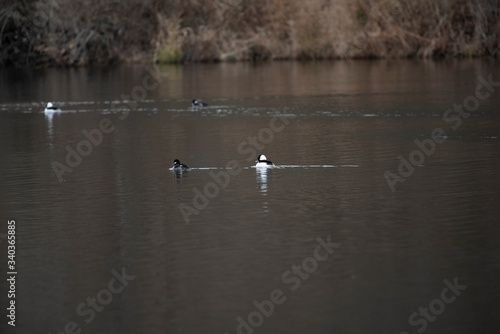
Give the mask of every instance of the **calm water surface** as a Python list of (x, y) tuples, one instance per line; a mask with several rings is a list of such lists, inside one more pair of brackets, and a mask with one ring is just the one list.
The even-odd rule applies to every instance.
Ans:
[[(1, 238), (1, 332), (34, 333), (58, 333), (74, 325), (84, 333), (415, 333), (492, 333), (500, 328), (498, 317), (500, 297), (499, 201), (500, 197), (500, 87), (481, 88), (480, 93), (491, 93), (466, 119), (453, 112), (454, 121), (443, 120), (446, 111), (475, 93), (479, 76), (500, 81), (500, 67), (494, 61), (428, 62), (358, 62), (193, 65), (145, 70), (142, 66), (101, 69), (0, 70), (0, 212), (3, 234), (7, 233), (6, 221), (16, 220), (16, 329), (7, 325), (6, 240)], [(400, 167), (404, 177), (391, 188), (383, 174), (398, 175), (399, 158), (418, 162), (413, 171)], [(260, 152), (280, 167), (263, 171), (251, 167)], [(194, 169), (177, 176), (169, 169), (175, 157)], [(63, 111), (49, 116), (42, 112), (47, 101), (54, 101)], [(430, 145), (429, 140), (434, 129), (441, 129), (446, 141)], [(198, 110), (190, 108), (192, 98), (201, 98), (211, 106)], [(79, 150), (85, 155), (79, 160), (66, 161), (69, 150)], [(430, 156), (419, 153), (415, 140), (427, 143)], [(322, 247), (318, 239), (335, 244), (335, 248)], [(130, 279), (116, 280), (123, 270)], [(87, 143), (87, 132), (98, 146)], [(108, 133), (96, 132), (103, 123)]]

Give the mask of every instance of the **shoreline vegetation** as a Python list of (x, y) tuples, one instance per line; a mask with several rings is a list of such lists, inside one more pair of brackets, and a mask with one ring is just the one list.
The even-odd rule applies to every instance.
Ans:
[(61, 0), (0, 0), (0, 65), (24, 67), (106, 65), (122, 62), (135, 63), (177, 63), (233, 61), (302, 60), (376, 58), (441, 58), (498, 57), (500, 46), (500, 0), (223, 0), (83, 0), (79, 1)]

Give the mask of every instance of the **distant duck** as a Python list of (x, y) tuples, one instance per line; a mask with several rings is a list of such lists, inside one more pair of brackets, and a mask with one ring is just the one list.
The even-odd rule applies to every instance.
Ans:
[(255, 161), (257, 162), (256, 167), (273, 167), (275, 166), (273, 162), (268, 160), (267, 160), (266, 156), (261, 154), (262, 155), (259, 155), (257, 160)]
[(195, 99), (192, 102), (192, 107), (198, 108), (199, 107), (205, 107), (209, 105), (199, 100)]
[(62, 110), (58, 108), (53, 105), (52, 102), (48, 102), (46, 107), (44, 111), (46, 113), (59, 112)]
[(173, 163), (172, 169), (174, 172), (178, 172), (189, 171), (190, 169), (187, 165), (181, 164), (179, 160), (177, 159), (175, 159)]

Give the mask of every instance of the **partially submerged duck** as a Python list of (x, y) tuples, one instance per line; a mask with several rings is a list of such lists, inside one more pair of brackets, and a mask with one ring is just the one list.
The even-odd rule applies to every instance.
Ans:
[(194, 99), (192, 102), (192, 107), (198, 108), (199, 107), (205, 107), (209, 105), (205, 103), (200, 100)]
[(181, 162), (177, 159), (175, 159), (172, 166), (172, 170), (175, 172), (178, 172), (189, 171), (190, 169), (187, 165), (180, 163)]
[(257, 160), (256, 161), (257, 163), (255, 167), (275, 167), (274, 163), (271, 161), (267, 160), (266, 156), (261, 154), (262, 155), (259, 155)]
[(48, 102), (46, 107), (44, 111), (46, 113), (56, 112), (60, 112), (62, 110), (54, 106), (52, 102)]

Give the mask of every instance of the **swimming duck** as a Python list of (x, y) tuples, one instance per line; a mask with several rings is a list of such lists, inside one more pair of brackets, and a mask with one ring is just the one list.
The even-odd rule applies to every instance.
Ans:
[(172, 168), (173, 171), (178, 172), (189, 171), (190, 169), (187, 165), (181, 164), (179, 160), (177, 159), (175, 159), (173, 163)]
[(44, 111), (46, 113), (56, 112), (60, 112), (61, 110), (53, 105), (52, 102), (48, 102), (46, 107)]
[(201, 107), (205, 107), (209, 105), (199, 100), (195, 99), (192, 102), (192, 107), (196, 107), (194, 108)]
[(259, 155), (257, 160), (255, 161), (257, 162), (256, 167), (273, 167), (275, 166), (273, 162), (268, 160), (267, 160), (266, 156), (261, 154), (262, 155)]

